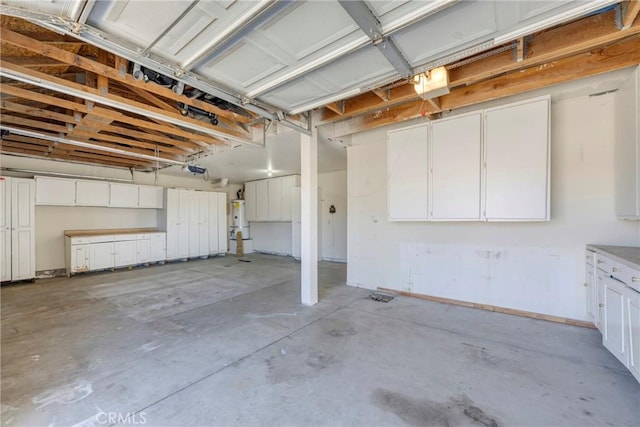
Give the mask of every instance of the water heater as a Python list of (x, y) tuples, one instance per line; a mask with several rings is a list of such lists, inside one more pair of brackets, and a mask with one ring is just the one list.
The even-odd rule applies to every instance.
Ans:
[(230, 237), (231, 240), (236, 240), (236, 234), (238, 231), (242, 232), (242, 240), (246, 240), (250, 238), (249, 224), (245, 216), (245, 200), (231, 200), (231, 214)]

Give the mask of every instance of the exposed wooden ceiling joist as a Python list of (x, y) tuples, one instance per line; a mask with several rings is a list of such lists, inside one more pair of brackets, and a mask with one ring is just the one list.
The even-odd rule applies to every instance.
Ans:
[[(449, 68), (450, 88), (467, 86), (508, 73), (512, 73), (572, 56), (614, 43), (640, 34), (640, 19), (636, 21), (628, 30), (620, 31), (615, 24), (615, 12), (611, 11), (579, 20), (569, 24), (547, 30), (534, 35), (527, 45), (526, 56), (522, 61), (517, 61), (511, 50), (454, 68)], [(390, 107), (405, 102), (418, 99), (412, 84), (403, 84), (389, 89), (389, 100), (385, 101), (375, 94), (371, 92), (343, 101), (342, 115), (336, 112), (337, 105), (327, 106), (322, 113), (322, 122), (332, 122), (368, 112)]]
[[(575, 56), (547, 63), (543, 66), (531, 67), (514, 74), (510, 74), (483, 81), (464, 87), (453, 89), (449, 95), (440, 96), (440, 109), (445, 110), (456, 109), (537, 89), (613, 71), (635, 65), (640, 64), (640, 33), (621, 42)], [(334, 136), (341, 136), (372, 129), (390, 124), (421, 117), (438, 112), (432, 105), (421, 99), (412, 102), (362, 115), (346, 120), (334, 123)]]

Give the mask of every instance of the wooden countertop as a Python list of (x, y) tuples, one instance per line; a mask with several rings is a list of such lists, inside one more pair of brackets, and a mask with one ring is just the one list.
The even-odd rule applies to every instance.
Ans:
[(640, 269), (640, 247), (613, 246), (597, 245), (587, 245), (587, 248), (601, 254), (610, 256), (622, 263), (633, 268)]
[(123, 229), (101, 229), (79, 230), (65, 230), (64, 235), (68, 237), (96, 236), (104, 235), (119, 234), (132, 234), (151, 233), (164, 232), (156, 228), (125, 228)]

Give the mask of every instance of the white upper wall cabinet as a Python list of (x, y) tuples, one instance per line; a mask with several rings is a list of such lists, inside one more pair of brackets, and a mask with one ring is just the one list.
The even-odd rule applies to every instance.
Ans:
[(481, 151), (482, 113), (479, 112), (436, 121), (432, 123), (431, 146), (431, 192), (431, 216), (433, 220), (481, 220)]
[(280, 178), (282, 181), (282, 217), (281, 217), (283, 221), (292, 221), (292, 189), (300, 185), (300, 175), (291, 175)]
[(485, 218), (490, 221), (532, 221), (549, 219), (549, 172), (550, 96), (485, 110), (484, 150), (485, 154)]
[(110, 183), (110, 201), (109, 206), (114, 207), (122, 207), (133, 208), (138, 207), (138, 185), (122, 184), (118, 184)]
[(109, 183), (102, 181), (94, 181), (76, 180), (75, 204), (82, 206), (109, 206)]
[(283, 192), (282, 185), (283, 183), (281, 178), (267, 179), (268, 193), (268, 212), (267, 219), (271, 221), (276, 221), (282, 219), (282, 200)]
[(257, 186), (257, 181), (250, 181), (244, 183), (245, 214), (247, 221), (257, 221), (257, 214), (256, 210), (257, 206), (256, 190)]
[(143, 208), (152, 208), (163, 209), (163, 191), (162, 187), (149, 186), (139, 185), (138, 188), (138, 207)]
[(429, 127), (425, 124), (388, 132), (387, 157), (388, 211), (388, 220), (427, 220), (429, 215), (428, 206), (428, 139)]
[(71, 179), (37, 176), (35, 177), (36, 195), (36, 205), (62, 205), (73, 206), (75, 203), (75, 180)]
[(616, 215), (622, 219), (640, 219), (640, 66), (637, 66), (628, 81), (621, 86), (616, 94), (615, 109), (616, 131), (615, 140), (615, 207)]
[(261, 180), (256, 182), (256, 221), (269, 221), (269, 193), (268, 180)]

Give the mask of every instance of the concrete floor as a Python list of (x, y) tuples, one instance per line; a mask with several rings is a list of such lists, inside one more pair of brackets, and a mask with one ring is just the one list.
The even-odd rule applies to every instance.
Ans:
[(368, 299), (369, 291), (344, 286), (345, 265), (326, 263), (320, 264), (321, 302), (310, 309), (299, 304), (299, 264), (289, 258), (252, 254), (248, 264), (229, 257), (48, 280), (2, 287), (2, 426), (71, 425), (169, 425), (174, 426), (235, 425), (295, 426), (314, 425), (525, 425), (538, 426), (637, 425), (640, 418), (640, 386), (619, 362), (602, 347), (598, 331), (400, 297), (386, 304)]

